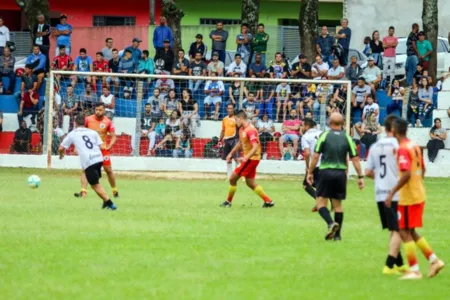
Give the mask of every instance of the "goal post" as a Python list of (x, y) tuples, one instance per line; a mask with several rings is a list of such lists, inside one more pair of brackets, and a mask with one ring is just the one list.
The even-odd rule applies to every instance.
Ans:
[[(156, 170), (169, 171), (177, 168), (189, 170), (201, 170), (200, 166), (216, 169), (215, 165), (220, 159), (220, 144), (213, 145), (214, 137), (220, 137), (221, 121), (226, 115), (226, 104), (235, 102), (235, 109), (244, 109), (250, 116), (254, 111), (259, 116), (252, 116), (252, 122), (257, 125), (263, 110), (274, 123), (275, 129), (267, 145), (267, 160), (271, 160), (270, 165), (283, 164), (276, 168), (293, 169), (299, 166), (288, 166), (289, 162), (279, 162), (283, 150), (278, 141), (278, 137), (283, 134), (282, 129), (283, 115), (289, 116), (289, 112), (283, 112), (284, 102), (278, 107), (277, 103), (289, 99), (286, 111), (290, 107), (300, 114), (307, 116), (309, 111), (321, 129), (327, 129), (330, 100), (335, 89), (346, 86), (347, 90), (344, 102), (340, 104), (346, 120), (346, 131), (350, 133), (351, 103), (351, 82), (346, 80), (321, 80), (221, 77), (131, 74), (92, 72), (58, 71), (52, 69), (48, 82), (50, 86), (46, 103), (45, 146), (44, 152), (47, 157), (47, 168), (53, 168), (56, 157), (54, 152), (55, 130), (66, 134), (74, 128), (72, 115), (80, 113), (93, 114), (93, 109), (86, 108), (94, 102), (106, 101), (108, 111), (112, 117), (116, 128), (117, 142), (111, 149), (113, 164), (118, 160), (122, 169), (139, 170), (153, 162)], [(189, 113), (190, 105), (178, 104), (174, 109), (172, 100), (182, 103), (183, 90), (190, 87), (199, 88), (191, 93), (193, 98), (197, 103), (197, 116)], [(165, 137), (163, 130), (156, 133), (156, 129), (167, 128), (178, 130), (171, 141), (164, 141), (162, 147), (155, 149)], [(179, 107), (181, 115), (174, 122), (170, 120), (171, 112)], [(190, 153), (184, 150), (184, 132), (189, 135)], [(151, 110), (151, 120), (145, 125), (147, 113), (146, 108)], [(160, 117), (153, 115), (159, 105)], [(268, 102), (264, 96), (274, 91)], [(62, 107), (72, 109), (72, 112), (62, 111)], [(204, 120), (205, 114), (211, 116), (212, 120)], [(73, 111), (75, 101), (80, 105)], [(106, 85), (106, 94), (114, 97), (102, 95)], [(175, 99), (170, 98), (174, 89)], [(115, 99), (112, 107), (110, 98)], [(55, 105), (58, 98), (62, 100)], [(197, 160), (207, 160), (201, 163)]]

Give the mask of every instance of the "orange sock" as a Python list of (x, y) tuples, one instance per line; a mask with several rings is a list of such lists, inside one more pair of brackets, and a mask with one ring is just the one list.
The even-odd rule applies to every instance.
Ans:
[(413, 242), (415, 241), (409, 241), (404, 244), (406, 256), (410, 267), (411, 271), (419, 271), (418, 261), (416, 251), (416, 244)]
[(234, 195), (237, 189), (237, 186), (231, 186), (230, 184), (229, 189), (227, 200), (228, 202), (232, 202)]
[(430, 263), (434, 261), (436, 258), (436, 256), (428, 243), (423, 236), (420, 239), (416, 241), (416, 244), (426, 258)]
[(258, 185), (253, 191), (261, 198), (265, 201), (263, 202), (272, 202), (270, 198), (266, 195), (262, 187)]

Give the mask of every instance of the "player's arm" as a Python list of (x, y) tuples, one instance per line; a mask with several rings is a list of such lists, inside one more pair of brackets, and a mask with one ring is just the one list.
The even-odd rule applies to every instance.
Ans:
[(117, 139), (116, 133), (115, 132), (111, 132), (110, 134), (109, 132), (109, 135), (111, 138), (110, 142), (108, 146), (106, 146), (106, 150), (110, 150), (115, 143), (116, 143)]
[(398, 148), (398, 162), (399, 170), (401, 173), (401, 175), (396, 185), (392, 188), (390, 193), (385, 201), (385, 205), (388, 207), (391, 207), (392, 200), (394, 195), (408, 182), (411, 177), (411, 158), (409, 153), (407, 149)]
[(59, 159), (63, 159), (66, 150), (69, 149), (72, 143), (71, 140), (71, 136), (70, 134), (66, 136), (61, 143), (59, 149), (58, 148), (59, 155)]
[(311, 160), (311, 152), (310, 147), (306, 139), (304, 138), (302, 138), (301, 141), (301, 145), (304, 152), (303, 154), (304, 156), (305, 164), (306, 168), (306, 172), (308, 172), (310, 160)]
[(225, 128), (224, 119), (222, 122), (221, 134), (220, 132), (219, 142), (222, 142), (224, 137)]
[(320, 157), (320, 153), (316, 152), (315, 152), (311, 161), (309, 165), (308, 173), (308, 177), (311, 173), (311, 177), (317, 165)]

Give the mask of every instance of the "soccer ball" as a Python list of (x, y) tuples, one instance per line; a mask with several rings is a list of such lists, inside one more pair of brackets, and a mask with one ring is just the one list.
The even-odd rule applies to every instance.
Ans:
[(27, 183), (30, 188), (35, 189), (39, 187), (41, 180), (39, 176), (35, 175), (32, 175), (28, 177), (28, 179)]

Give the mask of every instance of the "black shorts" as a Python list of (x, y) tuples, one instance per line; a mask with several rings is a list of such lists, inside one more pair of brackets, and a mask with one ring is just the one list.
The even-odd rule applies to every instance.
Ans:
[(38, 69), (33, 72), (34, 75), (38, 75), (46, 72), (45, 71), (44, 69)]
[(99, 179), (101, 178), (101, 171), (103, 164), (103, 162), (100, 162), (93, 165), (92, 165), (85, 169), (85, 173), (87, 180), (90, 185), (95, 185), (99, 183)]
[[(313, 181), (312, 187), (316, 188), (317, 185), (319, 180), (320, 171), (318, 167), (314, 169), (313, 173), (313, 177), (314, 183)], [(309, 184), (307, 182), (307, 176), (304, 177), (303, 186), (309, 186)]]
[(324, 169), (320, 170), (320, 174), (319, 179), (317, 186), (316, 192), (316, 196), (320, 197), (341, 200), (345, 200), (346, 196), (347, 179), (347, 175), (345, 170), (330, 169)]
[(391, 206), (390, 208), (386, 207), (386, 206), (384, 202), (377, 202), (378, 209), (381, 222), (382, 226), (383, 229), (387, 229), (390, 231), (397, 231), (399, 230), (398, 221), (397, 204), (399, 203), (393, 201)]
[[(235, 147), (237, 143), (237, 139), (235, 138), (224, 139), (224, 147), (222, 153), (222, 159), (226, 161), (226, 157), (230, 154), (231, 150)], [(239, 153), (235, 152), (232, 157), (233, 159), (237, 159), (238, 158), (238, 154)]]

